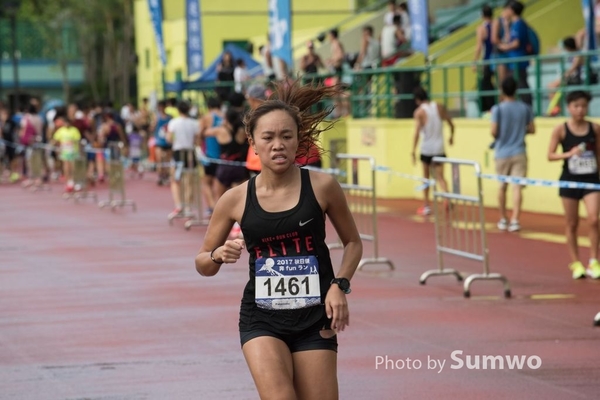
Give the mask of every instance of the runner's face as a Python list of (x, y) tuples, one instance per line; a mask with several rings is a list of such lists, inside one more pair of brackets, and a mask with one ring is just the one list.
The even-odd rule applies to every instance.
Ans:
[(584, 98), (580, 98), (579, 100), (573, 101), (568, 104), (568, 109), (570, 114), (574, 120), (579, 121), (583, 120), (586, 116), (588, 111), (588, 101)]
[(298, 128), (294, 120), (286, 111), (280, 110), (275, 110), (264, 115), (257, 121), (251, 144), (255, 152), (257, 152), (263, 166), (270, 166), (271, 169), (276, 168), (287, 167), (295, 162), (296, 153), (298, 146)]

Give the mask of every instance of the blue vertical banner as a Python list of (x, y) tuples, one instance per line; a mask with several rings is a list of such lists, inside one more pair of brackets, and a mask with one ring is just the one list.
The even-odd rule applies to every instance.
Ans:
[(413, 50), (421, 52), (426, 56), (428, 55), (429, 39), (429, 25), (428, 2), (427, 0), (408, 0), (408, 6), (411, 28), (411, 45)]
[(152, 22), (154, 29), (156, 42), (160, 57), (162, 65), (165, 66), (167, 62), (166, 52), (165, 50), (163, 37), (162, 24), (163, 19), (162, 8), (162, 0), (148, 0), (149, 10)]
[[(583, 50), (587, 50), (592, 51), (597, 49), (598, 43), (596, 43), (595, 24), (595, 19), (594, 2), (591, 0), (582, 0), (582, 6), (585, 25), (586, 35), (587, 49), (580, 49)], [(593, 59), (595, 60), (598, 58), (594, 56)]]
[(188, 76), (194, 74), (203, 72), (203, 49), (202, 32), (200, 14), (200, 0), (186, 0), (187, 39), (187, 66)]
[(291, 17), (291, 0), (269, 0), (269, 32), (271, 44), (271, 54), (285, 61), (289, 69), (293, 66), (291, 39), (292, 22)]

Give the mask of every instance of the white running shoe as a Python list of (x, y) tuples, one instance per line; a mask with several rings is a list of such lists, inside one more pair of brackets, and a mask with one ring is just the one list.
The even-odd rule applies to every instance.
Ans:
[(500, 230), (504, 231), (508, 229), (508, 221), (504, 218), (502, 218), (497, 224), (497, 228)]

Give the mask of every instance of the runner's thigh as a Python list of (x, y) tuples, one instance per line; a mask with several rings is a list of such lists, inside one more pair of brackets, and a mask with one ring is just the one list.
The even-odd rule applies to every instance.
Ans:
[(309, 400), (313, 399), (328, 400), (338, 400), (337, 364), (337, 352), (330, 350), (310, 350), (306, 351), (299, 351), (292, 354), (293, 359), (294, 381), (298, 400)]
[(260, 336), (246, 342), (243, 346), (243, 352), (261, 399), (295, 399), (293, 380), (293, 370), (292, 357), (288, 346), (281, 340), (274, 337), (266, 336)]

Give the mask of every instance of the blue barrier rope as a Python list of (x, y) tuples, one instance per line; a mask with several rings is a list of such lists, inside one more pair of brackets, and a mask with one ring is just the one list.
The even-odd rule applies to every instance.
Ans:
[[(575, 189), (600, 190), (600, 184), (569, 181), (561, 181), (542, 179), (538, 179), (491, 174), (478, 174), (483, 179), (493, 180), (509, 184), (514, 184), (527, 186), (553, 187)], [(435, 185), (435, 180), (395, 171), (388, 167), (384, 166), (375, 166), (373, 170), (398, 177), (422, 183), (414, 189), (419, 191)], [(228, 165), (233, 166), (246, 167), (247, 163), (239, 161), (232, 161), (207, 157), (201, 150), (196, 151), (196, 160), (204, 165), (209, 164)], [(24, 148), (29, 147), (50, 150), (60, 150), (60, 148), (48, 144), (40, 143), (34, 143), (30, 146), (26, 146), (19, 143), (10, 142), (0, 138), (0, 143), (17, 148)], [(345, 172), (336, 168), (328, 168), (326, 169), (308, 166), (304, 166), (303, 168), (332, 175), (345, 176)], [(142, 165), (175, 167), (180, 174), (185, 163), (179, 162), (171, 161), (166, 163), (155, 163), (141, 162)], [(89, 153), (104, 153), (108, 160), (110, 157), (110, 149), (100, 149), (86, 148), (85, 151)], [(122, 162), (126, 165), (130, 164), (132, 160), (122, 159)]]
[(539, 179), (523, 178), (502, 175), (486, 174), (480, 174), (479, 176), (483, 179), (487, 179), (499, 181), (505, 183), (529, 186), (552, 187), (575, 189), (600, 190), (600, 184), (569, 181), (559, 181)]
[(415, 181), (422, 184), (418, 186), (414, 190), (420, 191), (435, 185), (435, 180), (429, 179), (409, 174), (407, 174), (395, 171), (388, 167), (382, 166), (377, 166), (374, 168), (376, 172), (377, 171), (386, 173), (390, 174), (390, 177), (394, 176)]

